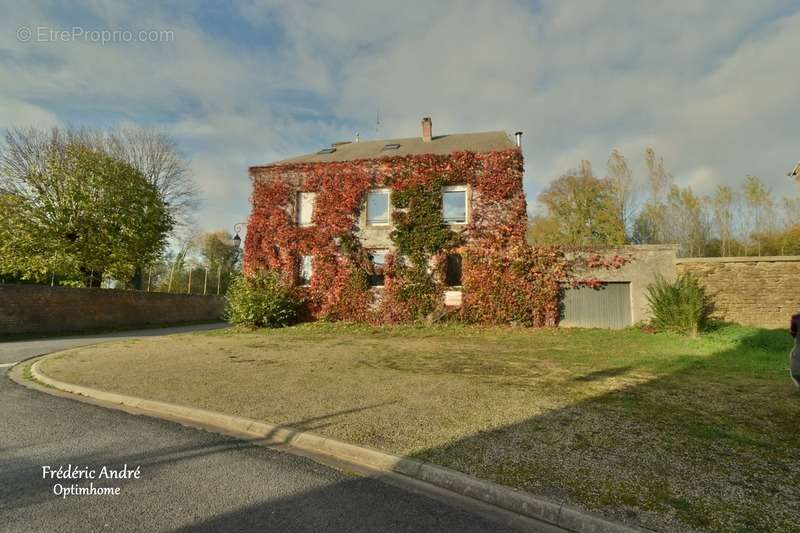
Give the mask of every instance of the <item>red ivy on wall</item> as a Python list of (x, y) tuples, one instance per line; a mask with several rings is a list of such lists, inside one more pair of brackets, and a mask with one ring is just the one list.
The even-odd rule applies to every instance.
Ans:
[[(397, 256), (389, 254), (384, 272), (385, 285), (379, 302), (369, 286), (367, 275), (372, 267), (368, 255), (354, 236), (361, 207), (368, 189), (382, 187), (400, 191), (437, 181), (445, 185), (469, 184), (473, 192), (470, 221), (461, 234), (462, 245), (453, 250), (463, 254), (463, 304), (460, 314), (465, 321), (486, 324), (517, 323), (535, 326), (554, 325), (558, 322), (562, 282), (570, 278), (570, 261), (558, 249), (533, 247), (525, 243), (526, 206), (522, 183), (522, 155), (518, 149), (484, 153), (458, 152), (447, 155), (429, 154), (342, 162), (285, 164), (251, 168), (253, 179), (252, 210), (249, 221), (244, 260), (246, 274), (262, 269), (279, 269), (289, 281), (297, 282), (300, 256), (313, 255), (313, 276), (309, 287), (301, 288), (307, 319), (318, 319), (388, 323), (409, 322), (440, 301), (444, 288), (442, 272), (447, 250), (441, 250), (429, 258), (435, 272), (429, 280), (424, 279), (425, 273), (402, 264)], [(295, 193), (316, 192), (316, 202), (311, 227), (299, 227), (294, 223)]]

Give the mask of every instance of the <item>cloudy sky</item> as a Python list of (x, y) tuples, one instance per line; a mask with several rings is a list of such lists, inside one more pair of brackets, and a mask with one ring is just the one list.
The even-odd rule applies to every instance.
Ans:
[[(194, 2), (147, 3), (143, 2), (21, 2), (0, 0), (0, 129), (15, 126), (83, 125), (108, 127), (130, 125), (153, 126), (172, 135), (186, 154), (205, 198), (197, 221), (203, 229), (228, 228), (247, 217), (249, 188), (246, 167), (319, 149), (330, 142), (351, 139), (357, 131), (363, 139), (419, 135), (421, 116), (432, 116), (435, 134), (488, 130), (525, 131), (526, 191), (531, 205), (544, 184), (583, 159), (590, 159), (601, 176), (610, 151), (618, 147), (637, 171), (643, 169), (642, 152), (650, 145), (662, 156), (677, 182), (708, 194), (718, 183), (738, 184), (747, 173), (760, 176), (777, 194), (797, 194), (797, 185), (785, 176), (800, 157), (800, 1), (502, 1), (482, 2), (393, 0), (284, 1)], [(97, 42), (101, 30), (117, 33), (116, 42)], [(168, 30), (166, 37), (138, 32)]]

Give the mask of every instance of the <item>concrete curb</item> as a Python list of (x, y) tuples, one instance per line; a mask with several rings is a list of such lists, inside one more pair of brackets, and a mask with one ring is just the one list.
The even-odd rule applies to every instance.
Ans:
[(109, 403), (135, 409), (156, 417), (200, 425), (225, 433), (234, 433), (247, 436), (268, 445), (287, 445), (309, 453), (380, 471), (403, 475), (484, 503), (576, 533), (629, 533), (650, 531), (617, 523), (596, 514), (570, 507), (565, 504), (474, 477), (418, 459), (397, 456), (287, 427), (273, 425), (256, 420), (195, 408), (102, 391), (60, 381), (47, 376), (39, 369), (39, 364), (54, 354), (43, 356), (31, 365), (31, 375), (38, 381), (55, 389)]

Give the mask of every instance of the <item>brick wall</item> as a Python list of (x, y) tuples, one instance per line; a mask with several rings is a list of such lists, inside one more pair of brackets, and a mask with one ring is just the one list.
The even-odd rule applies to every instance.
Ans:
[(216, 296), (188, 295), (106, 289), (84, 289), (27, 285), (0, 284), (0, 334), (37, 333), (49, 333), (170, 324), (186, 322), (217, 320), (224, 310), (224, 298)]
[(800, 312), (800, 255), (780, 257), (715, 258), (701, 258), (681, 259), (676, 262), (678, 272), (690, 272), (696, 275), (704, 285), (714, 304), (714, 318), (755, 326), (773, 328), (788, 328), (791, 315)]

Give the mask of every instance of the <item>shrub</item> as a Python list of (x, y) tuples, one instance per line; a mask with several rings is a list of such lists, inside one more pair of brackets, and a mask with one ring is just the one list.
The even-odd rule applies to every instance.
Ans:
[(703, 288), (699, 283), (696, 277), (688, 273), (678, 276), (674, 282), (669, 282), (659, 275), (654, 282), (647, 287), (647, 298), (653, 318), (651, 324), (660, 330), (674, 331), (694, 337), (707, 326), (711, 308), (707, 297)]
[(232, 324), (253, 327), (281, 327), (289, 325), (296, 320), (300, 302), (293, 288), (286, 283), (276, 271), (263, 271), (253, 275), (239, 277), (232, 284), (227, 295), (226, 317)]

